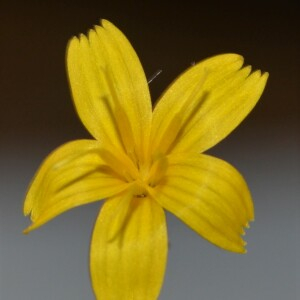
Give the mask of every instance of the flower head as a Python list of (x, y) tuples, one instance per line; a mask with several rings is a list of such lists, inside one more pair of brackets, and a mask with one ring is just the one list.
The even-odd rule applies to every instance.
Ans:
[(63, 145), (48, 156), (37, 173), (27, 194), (24, 207), (24, 213), (31, 216), (32, 224), (24, 232), (28, 232), (39, 227), (56, 216), (74, 207), (100, 200), (104, 201), (95, 225), (90, 248), (90, 267), (93, 288), (97, 299), (136, 299), (151, 300), (157, 298), (163, 281), (167, 255), (167, 233), (164, 209), (169, 211), (210, 242), (224, 249), (241, 253), (245, 252), (243, 239), (244, 229), (254, 217), (252, 200), (245, 181), (235, 168), (226, 162), (202, 153), (226, 137), (246, 116), (254, 106), (263, 92), (269, 74), (258, 71), (251, 72), (251, 66), (243, 67), (243, 58), (235, 54), (223, 54), (205, 60), (191, 67), (176, 79), (164, 93), (153, 110), (146, 78), (136, 53), (124, 35), (108, 21), (103, 20), (101, 25), (89, 31), (88, 36), (81, 35), (70, 40), (67, 50), (67, 67), (72, 95), (79, 117), (94, 139), (73, 141)]

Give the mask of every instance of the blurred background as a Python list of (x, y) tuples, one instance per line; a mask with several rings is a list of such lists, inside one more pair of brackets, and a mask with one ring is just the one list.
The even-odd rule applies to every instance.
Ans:
[(256, 209), (256, 219), (247, 233), (248, 255), (239, 255), (223, 251), (205, 241), (168, 213), (168, 224), (170, 247), (167, 271), (160, 300), (218, 300), (300, 300), (299, 284), (300, 280), (299, 130), (299, 25), (296, 1), (268, 2), (240, 1), (236, 3), (205, 1), (152, 2), (134, 1), (11, 1), (0, 2), (0, 105), (0, 300), (94, 299), (89, 279), (88, 260), (90, 234), (101, 204), (97, 203), (69, 211), (26, 237), (21, 232), (30, 222), (22, 213), (23, 200), (29, 183), (39, 165), (49, 152), (67, 141), (89, 137), (76, 115), (70, 95), (65, 69), (65, 48), (69, 38), (79, 33), (84, 33), (102, 18), (110, 20), (124, 32), (138, 53), (148, 78), (159, 69), (164, 70), (150, 85), (154, 101), (173, 79), (193, 63), (216, 54), (231, 52), (242, 54), (247, 63), (270, 73), (270, 78), (261, 100), (246, 120), (226, 139), (209, 152), (229, 162), (239, 169), (246, 179), (252, 192)]

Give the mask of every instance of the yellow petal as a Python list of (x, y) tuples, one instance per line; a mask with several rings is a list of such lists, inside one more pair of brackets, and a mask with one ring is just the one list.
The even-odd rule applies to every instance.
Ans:
[[(247, 115), (253, 108), (263, 92), (267, 80), (268, 74), (266, 73), (262, 75), (259, 70), (249, 75), (252, 69), (249, 67), (241, 68), (243, 64), (243, 58), (235, 54), (223, 54), (207, 59), (192, 67), (182, 74), (167, 90), (158, 103), (154, 111), (153, 120), (152, 141), (153, 151), (168, 153), (168, 152), (179, 153), (193, 151), (202, 152), (210, 148), (227, 136)], [(173, 140), (168, 142), (168, 147), (166, 151), (165, 143), (171, 136)]]
[(25, 232), (35, 229), (51, 219), (65, 211), (77, 206), (99, 200), (114, 195), (127, 188), (128, 185), (123, 181), (116, 178), (113, 173), (108, 170), (99, 154), (101, 149), (98, 142), (91, 140), (78, 140), (66, 144), (60, 147), (47, 157), (35, 176), (27, 194), (24, 205), (24, 215), (30, 214), (33, 223)]
[(244, 233), (244, 227), (247, 227), (249, 221), (253, 220), (253, 205), (249, 191), (245, 182), (237, 170), (227, 163), (219, 159), (206, 155), (201, 154), (179, 155), (169, 156), (169, 167), (163, 183), (150, 191), (151, 195), (166, 209), (174, 214), (198, 233), (211, 242), (216, 245), (227, 250), (243, 253), (245, 244), (241, 237)]
[(151, 103), (148, 86), (141, 64), (134, 50), (124, 35), (108, 21), (102, 20), (102, 26), (96, 26), (94, 30), (90, 30), (88, 37), (81, 35), (79, 39), (74, 37), (70, 42), (67, 52), (67, 64), (70, 84), (74, 100), (78, 113), (86, 127), (94, 137), (123, 148), (133, 156), (144, 151), (145, 141), (149, 140), (151, 117)]
[[(163, 280), (165, 270), (167, 251), (167, 237), (165, 220), (165, 216), (162, 208), (154, 201), (147, 197), (143, 198), (133, 198), (128, 202), (129, 197), (133, 194), (122, 193), (122, 195), (106, 201), (102, 208), (96, 223), (93, 234), (91, 243), (90, 262), (91, 275), (93, 288), (97, 299), (126, 300), (140, 299), (147, 300), (156, 300), (158, 296)], [(113, 227), (114, 235), (113, 240), (111, 237), (111, 227)], [(125, 201), (124, 205), (119, 203)]]

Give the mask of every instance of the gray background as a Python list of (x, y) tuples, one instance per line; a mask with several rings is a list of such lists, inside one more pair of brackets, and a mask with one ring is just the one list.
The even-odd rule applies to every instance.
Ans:
[(245, 56), (247, 63), (270, 72), (270, 79), (262, 99), (246, 121), (225, 140), (209, 152), (228, 161), (238, 168), (246, 178), (252, 192), (256, 209), (256, 219), (247, 233), (248, 255), (238, 255), (220, 250), (204, 240), (171, 215), (167, 214), (170, 246), (167, 272), (160, 300), (197, 300), (201, 299), (214, 300), (293, 300), (300, 299), (299, 180), (299, 37), (296, 21), (297, 17), (296, 2), (288, 1), (279, 4), (265, 5), (260, 2), (245, 2), (220, 4), (211, 2), (204, 4), (195, 1), (171, 2), (144, 4), (140, 1), (86, 1), (80, 5), (74, 1), (11, 1), (0, 4), (0, 100), (1, 104), (0, 137), (0, 300), (25, 300), (94, 299), (89, 281), (88, 258), (90, 236), (100, 203), (77, 208), (64, 214), (27, 236), (22, 235), (22, 230), (30, 223), (22, 214), (23, 199), (28, 185), (36, 169), (48, 153), (61, 144), (70, 140), (89, 137), (77, 117), (71, 101), (64, 67), (65, 45), (71, 36), (87, 30), (101, 18), (107, 18), (117, 25), (128, 37), (138, 52), (148, 77), (160, 68), (164, 71), (151, 85), (151, 92), (155, 100), (171, 81), (191, 63), (215, 54), (227, 52), (236, 52)]

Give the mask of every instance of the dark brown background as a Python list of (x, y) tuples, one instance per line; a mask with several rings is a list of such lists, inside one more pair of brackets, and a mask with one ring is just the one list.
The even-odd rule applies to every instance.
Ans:
[(160, 299), (215, 299), (234, 300), (238, 299), (293, 300), (299, 298), (299, 221), (299, 49), (298, 13), (296, 1), (269, 2), (245, 1), (234, 2), (190, 1), (166, 2), (118, 1), (50, 1), (2, 1), (0, 5), (0, 147), (0, 299), (12, 300), (19, 299), (93, 299), (88, 276), (88, 251), (89, 237), (99, 204), (77, 209), (63, 215), (25, 238), (20, 232), (29, 223), (22, 215), (22, 204), (27, 185), (41, 161), (54, 148), (67, 141), (89, 136), (76, 116), (70, 96), (65, 69), (65, 49), (68, 39), (72, 36), (86, 31), (101, 18), (109, 19), (125, 33), (137, 51), (148, 78), (160, 68), (164, 72), (150, 84), (153, 99), (157, 99), (160, 94), (173, 79), (193, 62), (220, 53), (235, 52), (243, 55), (247, 63), (270, 73), (270, 79), (262, 99), (248, 118), (231, 136), (210, 152), (234, 164), (245, 176), (252, 191), (256, 207), (256, 220), (247, 236), (249, 253), (244, 257), (221, 251), (208, 244), (174, 218), (168, 215), (171, 247), (165, 285)]

